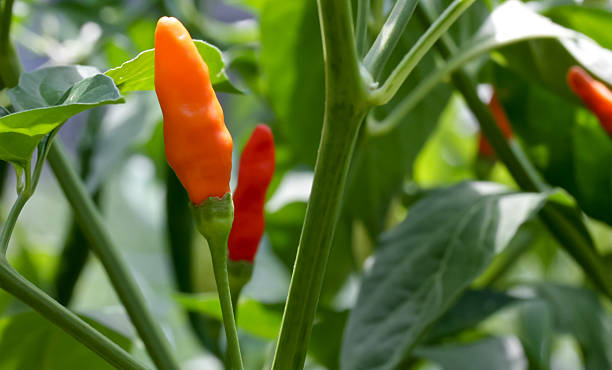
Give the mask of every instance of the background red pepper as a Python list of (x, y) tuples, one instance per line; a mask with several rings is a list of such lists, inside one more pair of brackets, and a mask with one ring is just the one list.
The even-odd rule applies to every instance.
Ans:
[(242, 153), (239, 168), (238, 183), (233, 197), (234, 201), (234, 219), (232, 228), (229, 238), (229, 257), (231, 261), (244, 261), (253, 262), (258, 246), (264, 231), (264, 206), (268, 187), (272, 179), (275, 168), (275, 152), (273, 135), (269, 127), (263, 124), (259, 124), (255, 128)]
[(567, 77), (568, 84), (570, 88), (582, 101), (588, 108), (599, 120), (602, 126), (611, 137), (612, 135), (612, 91), (607, 86), (591, 77), (585, 70), (578, 66), (574, 66), (569, 69)]

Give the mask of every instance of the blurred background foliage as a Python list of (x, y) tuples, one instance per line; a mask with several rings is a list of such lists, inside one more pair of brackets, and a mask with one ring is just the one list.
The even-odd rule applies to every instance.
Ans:
[[(263, 121), (273, 128), (277, 146), (277, 169), (266, 208), (266, 233), (256, 260), (253, 280), (246, 286), (238, 311), (240, 332), (246, 369), (260, 369), (270, 360), (288, 286), (309, 191), (322, 123), (324, 96), (324, 74), (316, 2), (307, 0), (129, 0), (61, 0), (53, 1), (15, 1), (12, 35), (25, 70), (53, 65), (84, 64), (108, 71), (152, 47), (156, 18), (169, 14), (182, 20), (193, 35), (222, 49), (229, 79), (244, 93), (219, 95), (236, 148), (235, 163), (254, 125)], [(214, 331), (219, 315), (207, 249), (191, 224), (185, 193), (165, 163), (160, 111), (153, 91), (128, 93), (125, 104), (95, 108), (71, 118), (60, 132), (103, 214), (121, 253), (133, 271), (158, 323), (162, 326), (185, 369), (220, 368), (218, 343), (209, 340), (209, 334), (191, 330), (194, 325)], [(507, 248), (500, 253), (447, 314), (425, 336), (411, 358), (411, 367), (426, 369), (612, 369), (609, 300), (601, 299), (583, 272), (537, 219), (531, 219), (519, 229)], [(478, 123), (450, 81), (444, 80), (389, 133), (370, 137), (364, 129), (355, 152), (308, 356), (307, 368), (338, 369), (342, 337), (349, 312), (356, 300), (363, 272), (369, 268), (382, 232), (398, 225), (418, 200), (426, 197), (436, 188), (467, 180), (490, 180), (518, 188), (501, 162), (478, 157)], [(571, 48), (555, 39), (525, 40), (479, 56), (465, 66), (485, 101), (495, 87), (514, 128), (517, 139), (547, 182), (569, 193), (585, 212), (584, 219), (601, 255), (612, 253), (612, 171), (612, 142), (595, 119), (567, 89), (564, 77), (568, 66), (576, 59)], [(20, 272), (73, 309), (112, 332), (113, 338), (145, 361), (149, 361), (97, 260), (89, 257), (82, 237), (54, 177), (46, 169), (39, 188), (20, 218), (8, 259)], [(46, 350), (45, 369), (108, 368), (70, 338), (0, 291), (0, 369), (32, 368), (26, 352)], [(555, 0), (529, 3), (530, 8), (562, 26), (580, 31), (604, 48), (612, 48), (612, 2)], [(448, 32), (458, 45), (466, 45), (498, 4), (498, 0), (477, 1)], [(422, 61), (393, 101), (373, 113), (382, 119), (443, 61), (433, 49)], [(389, 64), (403, 56), (425, 28), (413, 17)], [(14, 175), (6, 171), (2, 199), (3, 217), (16, 197)], [(378, 30), (384, 19), (374, 12), (367, 27)], [(607, 83), (612, 82), (612, 66), (601, 66)], [(388, 13), (391, 1), (375, 0), (375, 4)], [(447, 0), (426, 1), (440, 11)]]

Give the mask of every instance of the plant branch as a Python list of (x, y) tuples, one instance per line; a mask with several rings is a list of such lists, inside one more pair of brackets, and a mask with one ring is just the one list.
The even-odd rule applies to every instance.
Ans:
[(227, 242), (223, 245), (224, 249), (216, 248), (209, 244), (214, 268), (214, 272), (220, 303), (222, 310), (222, 315), (227, 341), (227, 357), (228, 361), (231, 365), (230, 369), (236, 370), (243, 369), (236, 324), (235, 319), (235, 308), (230, 290), (227, 267), (227, 255), (223, 256), (222, 253), (227, 254)]
[(370, 0), (358, 0), (357, 7), (356, 34), (355, 36), (356, 40), (357, 55), (361, 57), (365, 51), (367, 44), (367, 28), (368, 16), (370, 8)]
[(341, 207), (341, 202), (351, 157), (362, 120), (368, 108), (366, 88), (361, 79), (354, 39), (350, 4), (348, 0), (319, 0), (318, 5), (323, 44), (326, 80), (326, 99), (323, 129), (315, 168), (312, 188), (298, 248), (295, 263), (272, 368), (276, 370), (302, 369), (320, 294), (325, 270), (333, 238)]
[(75, 338), (116, 368), (125, 369), (146, 369), (146, 367), (139, 363), (120, 347), (99, 332), (73, 313), (62, 306), (22, 276), (10, 266), (3, 256), (0, 260), (0, 287), (25, 303), (49, 320)]
[(57, 180), (73, 209), (76, 218), (89, 240), (91, 246), (103, 265), (113, 285), (131, 320), (144, 343), (150, 356), (159, 369), (178, 369), (178, 366), (170, 353), (166, 339), (146, 308), (145, 301), (126, 265), (120, 257), (100, 214), (79, 177), (70, 165), (62, 144), (57, 140), (52, 144), (49, 154), (49, 162)]
[[(418, 1), (416, 0), (398, 0), (395, 4), (382, 28), (379, 33), (374, 43), (364, 58), (364, 65), (376, 79), (379, 76), (392, 53), (404, 30), (413, 13)], [(360, 32), (357, 33), (358, 46), (359, 46)], [(358, 11), (358, 26), (360, 20)]]
[(370, 92), (370, 96), (369, 101), (376, 105), (381, 105), (386, 103), (392, 98), (411, 72), (439, 38), (475, 0), (455, 0), (449, 6), (427, 30), (419, 39), (391, 73), (382, 86)]
[(209, 197), (201, 204), (192, 206), (192, 211), (197, 228), (200, 233), (207, 241), (210, 250), (217, 289), (220, 303), (227, 342), (227, 348), (226, 365), (233, 370), (242, 370), (243, 367), (235, 319), (233, 312), (227, 265), (228, 257), (228, 238), (232, 227), (234, 216), (234, 211), (231, 193), (227, 192), (223, 197)]
[(38, 184), (44, 163), (47, 157), (48, 153), (49, 144), (53, 141), (58, 129), (54, 129), (39, 143), (36, 164), (32, 174), (30, 161), (23, 170), (25, 179), (25, 186), (19, 189), (19, 194), (10, 211), (5, 224), (0, 235), (0, 257), (6, 256), (11, 236), (19, 216), (26, 203), (32, 196)]
[(10, 28), (12, 16), (12, 11), (14, 0), (4, 0), (4, 7), (0, 16), (0, 80), (5, 87), (10, 88), (17, 85), (22, 69), (18, 57), (12, 44), (10, 41)]

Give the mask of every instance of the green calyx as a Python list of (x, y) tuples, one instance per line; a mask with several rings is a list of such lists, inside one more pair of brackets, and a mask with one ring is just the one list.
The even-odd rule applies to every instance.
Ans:
[(236, 261), (228, 260), (227, 265), (228, 268), (229, 282), (232, 300), (234, 311), (236, 311), (239, 297), (243, 287), (250, 281), (253, 271), (253, 263), (248, 261), (242, 260)]
[[(210, 248), (222, 248), (227, 249), (227, 240), (232, 226), (234, 215), (234, 208), (231, 193), (227, 192), (222, 198), (212, 197), (207, 198), (204, 202), (199, 205), (191, 207), (194, 217), (195, 222), (199, 232), (207, 239)], [(225, 249), (223, 252), (228, 253)]]

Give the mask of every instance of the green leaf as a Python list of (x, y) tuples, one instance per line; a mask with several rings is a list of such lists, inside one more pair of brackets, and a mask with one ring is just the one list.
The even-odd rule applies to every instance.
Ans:
[(414, 205), (403, 222), (382, 236), (375, 257), (374, 265), (364, 279), (357, 302), (349, 318), (342, 350), (342, 368), (354, 370), (363, 369), (375, 370), (392, 368), (400, 364), (415, 346), (428, 327), (443, 315), (477, 276), (483, 271), (497, 251), (505, 247), (521, 224), (539, 210), (546, 198), (544, 194), (522, 193), (510, 193), (504, 187), (490, 183), (463, 183), (453, 187), (433, 192), (430, 196)]
[[(0, 319), (0, 367), (4, 370), (18, 370), (27, 369), (48, 370), (83, 369), (94, 370), (113, 369), (113, 367), (96, 354), (75, 339), (34, 312), (24, 312), (10, 316), (6, 316)], [(96, 328), (126, 350), (130, 349), (131, 341), (122, 334), (100, 324), (89, 320)]]
[(513, 348), (513, 338), (490, 338), (467, 344), (455, 344), (433, 347), (418, 348), (415, 352), (417, 356), (428, 359), (437, 363), (445, 370), (512, 370), (522, 367), (522, 358), (514, 353)]
[[(154, 49), (150, 49), (140, 53), (134, 58), (125, 62), (120, 66), (106, 71), (105, 74), (113, 79), (122, 93), (134, 91), (154, 90)], [(226, 74), (225, 69), (225, 64), (221, 51), (215, 46), (200, 40), (193, 40), (200, 54), (208, 66), (211, 80), (215, 91), (219, 92), (236, 93), (242, 92), (232, 84)]]
[[(612, 51), (602, 47), (590, 38), (580, 33), (553, 23), (548, 19), (535, 13), (525, 6), (512, 2), (508, 2), (503, 6), (499, 7), (493, 14), (491, 18), (496, 28), (494, 34), (498, 47), (509, 45), (499, 50), (506, 66), (530, 81), (537, 82), (560, 94), (572, 96), (566, 83), (566, 75), (569, 68), (574, 65), (581, 65), (596, 77), (612, 86)], [(480, 43), (479, 36), (473, 42)], [(516, 43), (518, 38), (525, 42)], [(520, 23), (522, 27), (515, 27)], [(551, 59), (556, 62), (550, 64)]]
[(264, 94), (268, 99), (284, 136), (295, 150), (299, 160), (314, 167), (322, 127), (324, 103), (324, 73), (322, 49), (316, 2), (308, 0), (267, 0), (261, 12), (261, 65), (264, 78)]
[(120, 94), (112, 79), (102, 74), (96, 74), (96, 70), (91, 67), (75, 66), (61, 66), (44, 68), (31, 72), (22, 74), (18, 86), (8, 90), (8, 95), (17, 112), (0, 117), (0, 159), (14, 162), (22, 165), (29, 161), (34, 150), (41, 139), (50, 132), (74, 115), (88, 109), (107, 104), (123, 103), (124, 99)]
[[(561, 93), (570, 94), (565, 84), (565, 75), (571, 65), (581, 65), (596, 77), (612, 85), (612, 52), (603, 48), (587, 36), (554, 23), (549, 19), (534, 12), (527, 6), (518, 1), (511, 0), (496, 8), (479, 30), (470, 40), (461, 46), (448, 62), (447, 66), (458, 67), (486, 52), (502, 48), (500, 56), (510, 68)], [(555, 63), (549, 62), (554, 57)]]
[(583, 353), (585, 370), (607, 369), (612, 368), (612, 354), (609, 349), (612, 344), (609, 339), (609, 332), (606, 328), (606, 315), (595, 293), (583, 288), (551, 284), (537, 284), (535, 288), (539, 296), (547, 302), (554, 318), (556, 328), (562, 332), (572, 334), (579, 343)]
[[(239, 301), (237, 309), (237, 326), (247, 332), (265, 339), (275, 340), (280, 329), (282, 314), (276, 305), (266, 305), (258, 302), (252, 299), (243, 297)], [(203, 294), (199, 295), (177, 294), (173, 297), (186, 309), (202, 313), (214, 318), (221, 320), (222, 316), (219, 300), (216, 294)]]
[(612, 22), (612, 12), (606, 9), (593, 6), (586, 6), (569, 4), (547, 7), (545, 2), (544, 9), (540, 10), (540, 13), (550, 18), (555, 22), (568, 28), (571, 28), (588, 36), (605, 48), (612, 49), (612, 33), (610, 33), (610, 25)]
[(468, 290), (447, 313), (440, 318), (427, 333), (423, 341), (429, 343), (438, 341), (446, 337), (457, 334), (464, 330), (474, 327), (491, 315), (504, 308), (519, 301), (518, 299), (507, 294), (490, 290)]
[(552, 313), (548, 305), (541, 300), (536, 299), (523, 304), (519, 311), (519, 337), (531, 369), (538, 370), (550, 369), (551, 345), (553, 338), (553, 324)]

